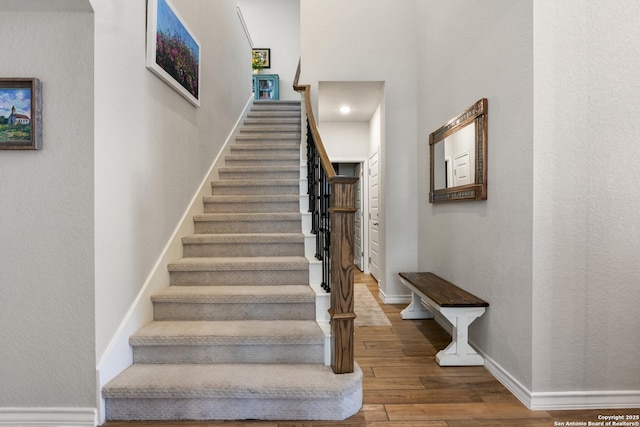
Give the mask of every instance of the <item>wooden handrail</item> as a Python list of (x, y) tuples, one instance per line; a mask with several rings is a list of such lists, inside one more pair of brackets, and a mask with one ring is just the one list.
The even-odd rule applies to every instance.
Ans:
[(299, 61), (294, 80), (294, 90), (301, 93), (304, 97), (307, 116), (308, 128), (321, 166), (326, 176), (330, 191), (329, 209), (331, 242), (330, 249), (330, 273), (331, 305), (329, 311), (331, 319), (331, 364), (334, 374), (354, 373), (354, 321), (356, 317), (354, 309), (354, 218), (356, 213), (355, 200), (355, 187), (359, 177), (343, 176), (337, 175), (325, 150), (315, 119), (311, 102), (311, 85), (299, 85), (300, 67)]
[(313, 135), (313, 139), (317, 149), (323, 169), (324, 169), (328, 179), (330, 179), (337, 175), (324, 148), (321, 136), (320, 136), (313, 111), (311, 100), (311, 85), (299, 85), (299, 80), (301, 69), (301, 65), (299, 61), (293, 84), (294, 90), (300, 93), (303, 93), (307, 115), (309, 122), (309, 126)]

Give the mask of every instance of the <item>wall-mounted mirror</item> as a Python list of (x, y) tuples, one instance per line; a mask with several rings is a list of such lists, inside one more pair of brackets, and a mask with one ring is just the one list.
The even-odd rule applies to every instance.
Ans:
[(429, 199), (431, 203), (448, 201), (465, 200), (487, 200), (487, 99), (483, 98), (441, 127), (429, 135), (430, 154), (430, 188)]

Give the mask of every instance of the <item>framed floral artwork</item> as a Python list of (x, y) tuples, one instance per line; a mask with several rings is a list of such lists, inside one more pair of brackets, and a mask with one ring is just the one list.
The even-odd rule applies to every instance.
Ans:
[(195, 106), (200, 106), (200, 78), (201, 50), (199, 42), (169, 0), (148, 0), (147, 21), (147, 42), (146, 67)]

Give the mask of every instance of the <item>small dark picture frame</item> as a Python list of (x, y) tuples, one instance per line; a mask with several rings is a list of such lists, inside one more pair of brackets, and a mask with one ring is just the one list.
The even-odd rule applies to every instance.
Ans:
[(42, 97), (41, 82), (36, 78), (0, 78), (0, 150), (38, 150), (42, 148)]
[(270, 48), (253, 48), (252, 51), (253, 56), (256, 57), (260, 58), (260, 63), (262, 66), (262, 68), (266, 68), (266, 69), (270, 68), (270, 62), (271, 57), (270, 52)]

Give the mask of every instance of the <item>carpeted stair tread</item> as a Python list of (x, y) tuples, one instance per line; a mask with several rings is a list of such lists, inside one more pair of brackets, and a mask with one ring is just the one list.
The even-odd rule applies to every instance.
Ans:
[(232, 161), (260, 161), (279, 160), (284, 161), (288, 160), (298, 162), (300, 161), (299, 154), (292, 153), (282, 154), (256, 154), (251, 153), (247, 154), (234, 154), (228, 155), (224, 158), (227, 162)]
[(240, 133), (265, 132), (294, 132), (299, 134), (301, 129), (299, 121), (298, 123), (286, 124), (276, 123), (278, 124), (268, 123), (262, 123), (258, 124), (246, 125), (240, 130)]
[(283, 172), (299, 172), (299, 165), (290, 166), (288, 165), (277, 165), (275, 166), (227, 166), (219, 168), (219, 173), (230, 172), (270, 172), (274, 173)]
[(250, 126), (261, 125), (266, 124), (267, 125), (275, 123), (282, 124), (288, 124), (290, 125), (295, 124), (300, 125), (300, 119), (299, 115), (293, 115), (288, 117), (279, 117), (274, 119), (273, 117), (248, 117), (244, 122), (244, 126)]
[(301, 135), (300, 133), (288, 132), (257, 132), (253, 133), (241, 133), (236, 136), (236, 141), (239, 142), (244, 141), (269, 140), (286, 141), (288, 140), (295, 141), (300, 139)]
[(170, 286), (158, 292), (151, 296), (152, 302), (161, 302), (166, 303), (171, 302), (201, 304), (210, 303), (226, 303), (233, 304), (256, 303), (285, 304), (314, 302), (316, 297), (312, 288), (306, 285), (272, 285), (254, 286), (249, 285), (245, 286)]
[(339, 398), (350, 393), (358, 388), (362, 379), (362, 372), (357, 364), (353, 374), (334, 375), (330, 367), (313, 364), (289, 365), (267, 364), (244, 365), (240, 364), (198, 365), (162, 365), (140, 364), (131, 366), (104, 387), (102, 392), (104, 398), (214, 398), (218, 397), (233, 398), (291, 398), (295, 399), (306, 398)]
[(211, 182), (212, 187), (221, 186), (234, 186), (238, 187), (247, 186), (262, 186), (266, 187), (283, 186), (299, 186), (299, 179), (288, 179), (256, 180), (245, 179), (243, 180), (220, 180)]
[(203, 197), (204, 203), (264, 203), (287, 202), (296, 202), (300, 200), (300, 195), (276, 194), (274, 195), (227, 195), (207, 196)]
[(202, 244), (225, 243), (253, 243), (257, 244), (280, 243), (304, 243), (304, 235), (300, 233), (239, 233), (237, 234), (196, 234), (183, 237), (181, 241), (185, 244)]
[(194, 258), (183, 258), (170, 263), (168, 267), (170, 272), (187, 271), (229, 271), (252, 270), (274, 271), (281, 270), (308, 270), (309, 264), (307, 258), (298, 256), (283, 256), (279, 257), (228, 257)]
[(231, 147), (231, 152), (245, 152), (254, 150), (259, 149), (264, 149), (277, 150), (290, 151), (295, 150), (299, 152), (300, 150), (300, 143), (297, 141), (292, 142), (291, 140), (287, 141), (281, 141), (245, 142), (241, 144), (233, 144)]
[(129, 341), (132, 346), (201, 345), (275, 345), (280, 344), (295, 345), (322, 344), (324, 340), (324, 335), (321, 329), (314, 320), (272, 320), (268, 321), (260, 320), (230, 320), (228, 321), (153, 321), (131, 335)]
[(213, 213), (193, 215), (194, 222), (217, 221), (249, 222), (260, 221), (267, 221), (271, 222), (280, 221), (296, 221), (301, 219), (301, 213), (294, 213), (284, 212), (282, 213)]

